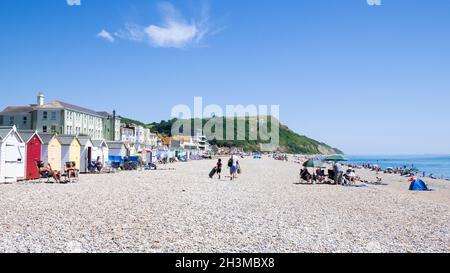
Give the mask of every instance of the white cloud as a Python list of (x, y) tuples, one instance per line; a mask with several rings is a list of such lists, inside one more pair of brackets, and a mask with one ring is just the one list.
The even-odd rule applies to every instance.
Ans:
[(162, 23), (158, 25), (154, 24), (147, 26), (142, 26), (134, 24), (127, 24), (124, 29), (122, 29), (115, 33), (115, 36), (124, 39), (142, 42), (148, 42), (151, 46), (163, 48), (186, 48), (186, 47), (200, 44), (204, 37), (209, 31), (208, 22), (207, 9), (203, 7), (201, 18), (198, 20), (192, 20), (189, 22), (178, 12), (172, 4), (168, 3), (164, 3), (159, 6), (162, 16)]
[(72, 6), (80, 6), (81, 4), (81, 0), (66, 0), (67, 5)]
[(107, 31), (106, 30), (102, 30), (101, 32), (97, 34), (97, 36), (103, 38), (111, 43), (113, 43), (115, 40), (113, 36)]
[(371, 6), (381, 6), (382, 4), (381, 2), (383, 1), (379, 0), (367, 0), (367, 4)]
[(147, 34), (152, 44), (157, 47), (167, 47), (182, 48), (186, 46), (197, 38), (199, 34), (199, 30), (196, 25), (185, 24), (175, 21), (168, 21), (166, 25), (162, 26), (151, 25), (145, 29), (145, 33)]

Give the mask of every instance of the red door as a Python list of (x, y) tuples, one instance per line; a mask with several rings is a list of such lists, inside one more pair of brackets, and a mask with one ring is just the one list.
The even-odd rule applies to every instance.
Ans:
[(31, 180), (40, 178), (39, 177), (39, 175), (36, 164), (36, 161), (41, 161), (41, 153), (42, 145), (38, 137), (35, 135), (27, 144), (26, 148), (27, 150), (27, 154), (26, 175), (26, 179)]

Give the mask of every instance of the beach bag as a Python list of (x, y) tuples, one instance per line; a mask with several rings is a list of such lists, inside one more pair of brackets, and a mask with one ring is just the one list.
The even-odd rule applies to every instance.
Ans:
[(241, 167), (238, 167), (237, 173), (240, 174), (242, 173)]
[(217, 170), (217, 167), (214, 167), (211, 171), (209, 175), (210, 178), (214, 178), (212, 177), (216, 174)]

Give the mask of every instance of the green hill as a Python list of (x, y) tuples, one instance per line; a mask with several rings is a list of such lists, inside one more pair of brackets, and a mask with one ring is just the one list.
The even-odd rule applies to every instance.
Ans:
[[(280, 145), (279, 150), (287, 153), (298, 154), (341, 154), (341, 151), (326, 144), (296, 133), (284, 125), (280, 124), (279, 129)], [(237, 139), (237, 121), (245, 119), (246, 128), (245, 133), (245, 140), (218, 140), (214, 139), (209, 142), (213, 145), (216, 145), (220, 147), (231, 147), (241, 148), (247, 151), (260, 151), (260, 144), (264, 143), (258, 134), (257, 140), (249, 140), (249, 124), (257, 118), (255, 117), (241, 117), (239, 118), (234, 118), (234, 123), (235, 139)], [(148, 128), (153, 132), (157, 132), (165, 136), (171, 136), (172, 125), (178, 120), (173, 118), (172, 120), (157, 122), (145, 125)], [(203, 126), (212, 119), (217, 119), (224, 123), (224, 135), (227, 134), (225, 126), (226, 122), (231, 122), (231, 118), (215, 117), (214, 118), (204, 119), (201, 121)], [(122, 118), (123, 122), (131, 122), (136, 124), (143, 125), (144, 123), (125, 118)], [(270, 133), (272, 125), (269, 117), (267, 124)], [(191, 128), (193, 128), (194, 120), (193, 118), (191, 121)], [(215, 128), (213, 128), (211, 133), (215, 133)], [(192, 130), (191, 134), (194, 134), (193, 129)]]

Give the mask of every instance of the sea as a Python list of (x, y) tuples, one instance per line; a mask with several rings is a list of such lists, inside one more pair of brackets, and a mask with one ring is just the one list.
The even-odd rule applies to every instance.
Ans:
[(441, 178), (450, 179), (450, 155), (447, 156), (443, 155), (421, 155), (419, 156), (347, 156), (349, 160), (348, 163), (360, 165), (369, 163), (378, 165), (384, 169), (391, 167), (392, 168), (404, 168), (405, 166), (408, 168), (416, 168), (420, 171), (418, 175), (422, 175), (424, 171), (426, 176), (432, 175), (437, 178)]

